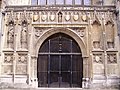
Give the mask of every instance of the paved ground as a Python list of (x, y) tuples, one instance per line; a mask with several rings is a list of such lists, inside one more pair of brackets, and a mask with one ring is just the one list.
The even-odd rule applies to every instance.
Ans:
[(27, 89), (0, 89), (1, 90), (120, 90), (120, 89), (102, 89), (98, 88), (94, 89), (87, 89), (75, 88), (71, 88), (73, 89), (69, 88), (43, 88), (35, 89), (31, 89), (27, 88), (29, 89), (25, 88)]

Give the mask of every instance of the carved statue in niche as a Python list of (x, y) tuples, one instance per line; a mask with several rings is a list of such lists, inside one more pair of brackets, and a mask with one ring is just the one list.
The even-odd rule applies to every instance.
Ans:
[(26, 49), (27, 47), (27, 24), (25, 23), (22, 24), (21, 37), (21, 48), (22, 48)]
[(58, 22), (62, 22), (62, 12), (59, 12), (58, 15)]
[(13, 22), (10, 22), (8, 27), (7, 40), (8, 48), (12, 48), (13, 50), (14, 44), (14, 26)]
[(99, 49), (100, 47), (101, 38), (102, 34), (100, 22), (95, 20), (93, 23), (92, 33), (93, 47), (95, 49)]

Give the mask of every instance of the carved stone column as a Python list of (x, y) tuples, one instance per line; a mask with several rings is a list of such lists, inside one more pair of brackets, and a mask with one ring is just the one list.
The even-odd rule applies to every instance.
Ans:
[[(2, 28), (1, 22), (0, 24), (0, 43), (1, 41), (2, 31), (1, 27)], [(0, 21), (2, 21), (2, 14), (0, 12)], [(0, 44), (0, 58), (1, 56), (1, 42)]]
[(31, 59), (31, 81), (32, 87), (33, 87), (37, 88), (38, 86), (37, 73), (37, 57), (36, 56), (32, 56)]
[(14, 56), (13, 61), (13, 84), (15, 82), (15, 78), (16, 70), (16, 66), (17, 54), (15, 50), (14, 54), (13, 58)]
[(83, 57), (83, 80), (82, 84), (83, 82), (82, 87), (85, 88), (89, 88), (90, 79), (89, 76), (89, 69), (90, 69), (88, 65), (89, 65), (88, 58), (89, 57)]
[(28, 59), (27, 66), (27, 84), (30, 84), (31, 82), (30, 77), (32, 76), (30, 74), (31, 70), (30, 66), (31, 62), (30, 63), (31, 58), (29, 53), (28, 55)]

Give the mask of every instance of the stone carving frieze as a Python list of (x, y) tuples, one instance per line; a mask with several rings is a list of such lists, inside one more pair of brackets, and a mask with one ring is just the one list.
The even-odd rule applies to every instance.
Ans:
[(109, 64), (113, 64), (117, 63), (117, 55), (115, 54), (107, 54), (107, 63)]
[[(95, 9), (91, 12), (87, 11), (89, 12), (85, 12), (83, 9), (83, 11), (79, 11), (76, 9), (75, 8), (74, 12), (69, 10), (65, 10), (59, 9), (58, 11), (50, 10), (52, 11), (47, 10), (47, 11), (40, 10), (34, 11), (28, 11), (26, 10), (15, 12), (12, 11), (12, 17), (17, 25), (17, 23), (20, 24), (24, 17), (25, 16), (29, 24), (33, 22), (38, 22), (36, 23), (45, 22), (61, 22), (60, 19), (61, 17), (62, 22), (67, 23), (69, 22), (76, 23), (76, 22), (83, 23), (85, 22), (88, 23), (89, 19), (92, 25), (94, 22), (95, 21), (99, 22), (101, 25), (101, 20), (108, 20), (108, 17), (113, 17), (113, 12), (102, 12), (102, 11), (100, 12)], [(8, 22), (7, 18), (10, 16), (10, 12), (7, 12), (7, 16), (6, 14), (5, 18)]]
[(36, 22), (39, 20), (39, 12), (34, 12), (33, 17), (33, 21)]
[(22, 12), (18, 12), (16, 15), (16, 19), (19, 21), (17, 21), (19, 25), (21, 25), (22, 27), (24, 21), (28, 26), (32, 21), (32, 13), (24, 11)]
[(49, 15), (50, 21), (55, 21), (56, 17), (56, 16), (55, 12), (50, 12), (50, 17)]
[(19, 54), (19, 55), (18, 59), (17, 64), (27, 64), (27, 55), (25, 54)]
[(83, 36), (84, 38), (86, 34), (85, 30), (86, 32), (86, 27), (71, 27), (70, 29), (74, 30), (79, 36), (83, 38)]
[(48, 27), (39, 27), (41, 28), (37, 27), (39, 28), (35, 28), (35, 37), (36, 39), (40, 37), (46, 30), (51, 29)]
[(75, 12), (73, 16), (74, 21), (78, 21), (79, 19), (79, 13), (77, 12)]
[(65, 19), (66, 21), (70, 21), (71, 17), (71, 13), (69, 12), (65, 12)]

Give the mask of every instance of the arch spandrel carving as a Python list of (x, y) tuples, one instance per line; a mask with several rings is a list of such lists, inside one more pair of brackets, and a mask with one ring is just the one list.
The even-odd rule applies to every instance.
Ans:
[[(45, 40), (50, 36), (56, 33), (60, 33), (58, 32), (64, 33), (72, 37), (73, 37), (73, 39), (77, 42), (80, 47), (82, 52), (82, 56), (85, 57), (87, 56), (87, 49), (85, 44), (83, 40), (83, 39), (80, 38), (76, 33), (69, 29), (65, 28), (53, 28), (49, 30), (48, 30), (41, 35), (43, 36), (39, 37), (39, 38), (37, 42), (36, 44), (35, 42), (35, 46), (33, 47), (35, 47), (35, 51), (34, 54), (37, 55), (38, 55), (38, 51), (40, 47), (44, 41)], [(57, 30), (56, 31), (56, 29), (57, 29)]]

